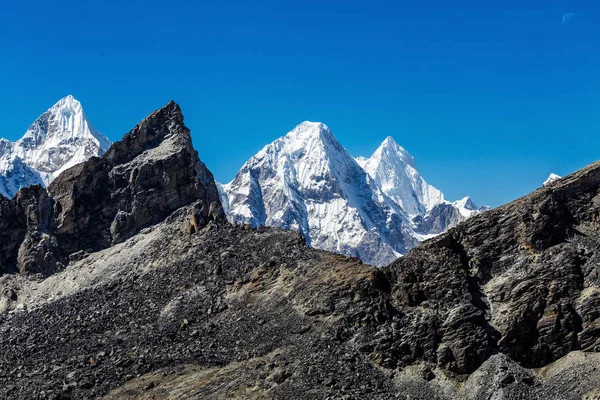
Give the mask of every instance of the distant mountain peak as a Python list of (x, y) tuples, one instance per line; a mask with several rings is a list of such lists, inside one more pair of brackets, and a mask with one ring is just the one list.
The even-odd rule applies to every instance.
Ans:
[(460, 206), (470, 210), (474, 210), (478, 208), (479, 208), (473, 201), (470, 196), (467, 196), (455, 202), (456, 206)]
[(389, 147), (394, 148), (399, 148), (403, 150), (404, 150), (395, 140), (392, 136), (387, 136), (382, 143), (381, 146)]
[(410, 216), (424, 215), (437, 204), (445, 201), (442, 193), (424, 181), (417, 169), (414, 157), (394, 140), (391, 136), (388, 136), (376, 150), (369, 159), (359, 161), (363, 168), (377, 183), (383, 191), (387, 195)]
[(300, 231), (311, 246), (357, 257), (375, 265), (383, 265), (415, 245), (414, 239), (403, 235), (404, 225), (400, 222), (388, 227), (386, 221), (398, 218), (390, 207), (383, 200), (385, 196), (355, 160), (337, 140), (324, 123), (304, 121), (284, 136), (265, 146), (261, 151), (246, 162), (233, 181), (221, 187), (221, 198), (232, 222), (274, 226)]
[(298, 125), (283, 138), (300, 141), (304, 143), (309, 140), (316, 139), (324, 139), (326, 138), (330, 140), (333, 138), (335, 140), (329, 128), (324, 124), (320, 122), (304, 121)]
[(296, 126), (296, 130), (298, 128), (304, 128), (308, 129), (312, 128), (323, 129), (329, 130), (329, 129), (324, 123), (316, 121), (311, 121), (305, 120)]
[(558, 180), (562, 178), (562, 177), (556, 174), (552, 173), (551, 173), (545, 181), (544, 180), (543, 186), (547, 186)]
[(479, 206), (472, 200), (470, 196), (466, 196), (460, 200), (453, 202), (452, 204), (459, 212), (464, 218), (469, 218), (484, 211), (488, 211), (490, 208), (486, 206)]
[(73, 95), (69, 94), (59, 100), (53, 107), (58, 107), (66, 105), (76, 106), (81, 107), (81, 103), (76, 99), (75, 99)]
[(406, 149), (401, 146), (390, 136), (388, 136), (374, 153), (372, 158), (376, 157), (381, 158), (385, 157), (390, 158), (399, 158), (403, 162), (407, 164), (416, 169), (416, 164), (414, 158)]
[(444, 199), (443, 193), (425, 182), (416, 168), (414, 158), (389, 135), (370, 158), (359, 157), (354, 160), (324, 123), (305, 121), (284, 136), (277, 139), (247, 161), (231, 183), (220, 186), (220, 196), (230, 220), (236, 223), (276, 226), (300, 231), (310, 246), (360, 258), (374, 265), (383, 265), (405, 253), (421, 241), (440, 233), (462, 221), (469, 212), (460, 211)]
[[(4, 185), (0, 189), (0, 194), (12, 198), (20, 188), (37, 184), (47, 185), (63, 171), (94, 156), (98, 156), (104, 153), (111, 145), (110, 140), (96, 130), (86, 116), (81, 103), (71, 95), (67, 95), (58, 101), (31, 124), (23, 137), (14, 143), (3, 139), (0, 143), (0, 173), (3, 177)], [(28, 166), (30, 170), (25, 174), (17, 171), (24, 171), (23, 165)]]

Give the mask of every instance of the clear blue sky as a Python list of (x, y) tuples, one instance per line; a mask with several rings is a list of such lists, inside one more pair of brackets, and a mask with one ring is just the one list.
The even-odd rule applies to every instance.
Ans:
[[(324, 121), (352, 155), (369, 155), (388, 134), (413, 154), (424, 177), (453, 200), (470, 193), (476, 202), (496, 206), (535, 189), (552, 172), (564, 175), (600, 158), (600, 2), (596, 0), (462, 1), (434, 0), (412, 1), (261, 1), (136, 1), (23, 1), (5, 3), (0, 14), (1, 52), (0, 136), (17, 140), (36, 117), (65, 94), (72, 94), (81, 101), (92, 123), (112, 140), (117, 140), (146, 115), (172, 98), (181, 104), (199, 154), (220, 181), (229, 181), (247, 158), (303, 120)], [(569, 11), (576, 15), (566, 26), (561, 17)]]

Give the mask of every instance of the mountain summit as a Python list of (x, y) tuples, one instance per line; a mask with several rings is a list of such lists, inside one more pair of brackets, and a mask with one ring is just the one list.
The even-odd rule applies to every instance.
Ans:
[(367, 263), (379, 266), (386, 265), (425, 239), (441, 233), (465, 219), (459, 209), (444, 199), (443, 193), (425, 182), (417, 170), (414, 158), (389, 136), (370, 158), (353, 158), (336, 139), (327, 126), (322, 123), (305, 121), (283, 137), (266, 146), (243, 166), (232, 182), (225, 185), (219, 185), (222, 203), (230, 221), (254, 226), (267, 225), (300, 231), (310, 245), (317, 248), (360, 258)]
[(246, 162), (232, 182), (221, 186), (221, 197), (231, 221), (256, 226), (265, 225), (300, 231), (311, 246), (361, 258), (367, 262), (382, 266), (395, 258), (415, 245), (415, 241), (408, 233), (396, 210), (390, 207), (385, 195), (370, 177), (336, 139), (325, 124), (312, 122), (303, 122), (287, 134), (268, 145)]
[(4, 272), (38, 273), (49, 276), (69, 263), (72, 253), (98, 251), (122, 242), (147, 227), (161, 221), (179, 208), (196, 203), (190, 218), (189, 230), (197, 230), (209, 221), (224, 218), (213, 177), (193, 149), (189, 129), (185, 126), (183, 116), (177, 103), (172, 102), (151, 114), (100, 157), (87, 160), (63, 172), (46, 188), (35, 186), (20, 190), (13, 199), (0, 198), (0, 275)]
[(383, 191), (410, 216), (424, 215), (434, 207), (444, 201), (444, 196), (441, 191), (426, 183), (417, 169), (414, 158), (389, 135), (369, 159), (364, 159), (361, 163), (366, 172), (378, 183)]
[(68, 95), (60, 100), (53, 106), (34, 121), (21, 139), (14, 143), (4, 139), (0, 139), (0, 194), (11, 199), (20, 188), (37, 184), (48, 185), (63, 171), (92, 157), (101, 155), (110, 147), (111, 142), (94, 128), (87, 118), (80, 102), (72, 96)]

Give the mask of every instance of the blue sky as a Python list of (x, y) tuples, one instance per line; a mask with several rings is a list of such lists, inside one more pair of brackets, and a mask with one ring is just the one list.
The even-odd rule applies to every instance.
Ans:
[[(324, 121), (353, 156), (370, 155), (388, 134), (413, 154), (424, 177), (453, 200), (469, 193), (476, 202), (496, 206), (534, 190), (552, 172), (564, 175), (600, 158), (600, 2), (595, 0), (465, 1), (430, 0), (416, 1), (237, 1), (117, 1), (87, 2), (68, 0), (53, 2), (24, 0), (3, 5), (0, 15), (1, 55), (0, 136), (16, 140), (39, 114), (67, 93), (79, 98), (95, 127), (116, 141), (148, 113), (173, 99), (181, 104), (199, 154), (220, 181), (229, 181), (248, 157), (304, 120)], [(566, 26), (561, 19), (567, 11), (576, 15)]]

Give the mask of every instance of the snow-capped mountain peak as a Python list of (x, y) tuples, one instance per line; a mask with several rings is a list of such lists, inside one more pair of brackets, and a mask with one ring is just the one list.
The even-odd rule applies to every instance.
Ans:
[(27, 147), (36, 147), (41, 145), (46, 148), (64, 145), (78, 139), (94, 141), (97, 146), (105, 151), (110, 147), (111, 142), (94, 128), (87, 118), (83, 110), (81, 103), (70, 94), (60, 100), (47, 111), (35, 120), (20, 141)]
[(375, 152), (372, 156), (379, 157), (397, 157), (405, 163), (416, 169), (416, 164), (413, 156), (406, 150), (396, 142), (392, 136), (387, 136), (380, 146)]
[[(230, 220), (236, 223), (276, 226), (300, 231), (310, 246), (361, 258), (372, 265), (385, 265), (420, 242), (442, 232), (466, 218), (461, 211), (445, 200), (441, 192), (425, 182), (417, 170), (414, 158), (391, 137), (386, 138), (370, 158), (353, 158), (337, 140), (327, 126), (321, 123), (305, 121), (284, 136), (269, 144), (247, 161), (231, 183), (219, 186), (221, 199)], [(469, 199), (460, 203), (464, 210), (475, 205)]]
[(248, 223), (254, 226), (263, 225), (276, 226), (300, 231), (310, 245), (340, 253), (357, 256), (368, 262), (378, 265), (384, 265), (416, 244), (412, 237), (403, 234), (403, 230), (408, 229), (387, 202), (386, 196), (334, 136), (325, 124), (304, 121), (287, 134), (264, 147), (261, 151), (247, 161), (231, 183), (221, 186), (221, 199), (227, 203), (225, 207), (231, 221)]
[(471, 196), (467, 196), (462, 199), (454, 202), (454, 205), (458, 207), (464, 208), (468, 210), (475, 210), (479, 208), (473, 201), (470, 197)]
[(298, 159), (302, 158), (307, 160), (328, 159), (331, 153), (340, 152), (347, 152), (337, 141), (327, 126), (320, 122), (316, 122), (304, 121), (283, 137), (278, 139), (274, 142), (275, 146), (283, 146), (293, 159)]
[(51, 181), (63, 171), (94, 156), (98, 156), (105, 152), (110, 146), (111, 142), (94, 128), (85, 115), (82, 105), (71, 94), (60, 100), (34, 121), (21, 139), (14, 143), (3, 139), (0, 143), (0, 194), (9, 197), (14, 196), (19, 188), (36, 184), (48, 185)]
[(454, 202), (452, 204), (459, 212), (464, 218), (469, 218), (475, 215), (485, 211), (489, 210), (490, 208), (486, 206), (480, 206), (475, 203), (468, 195), (462, 199)]
[(296, 138), (301, 140), (319, 135), (326, 134), (329, 132), (329, 128), (324, 124), (320, 122), (304, 121), (298, 125), (284, 137)]
[(396, 142), (392, 137), (388, 136), (368, 160), (357, 160), (369, 175), (374, 179), (384, 192), (410, 216), (424, 215), (435, 206), (445, 201), (442, 192), (425, 182), (416, 167), (414, 157)]

